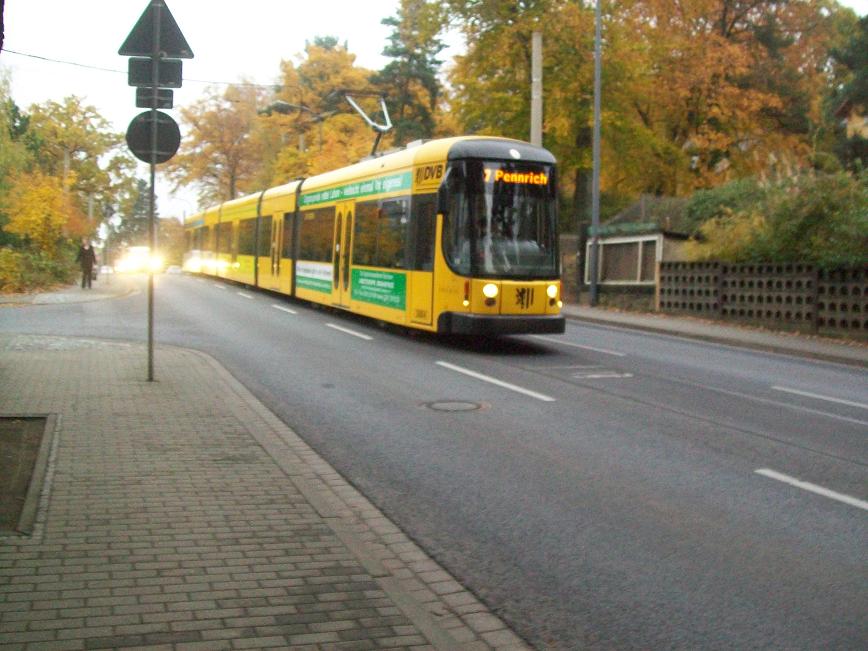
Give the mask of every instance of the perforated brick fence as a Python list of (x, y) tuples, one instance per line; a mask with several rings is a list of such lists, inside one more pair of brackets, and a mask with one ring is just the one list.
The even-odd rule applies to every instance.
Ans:
[(662, 312), (685, 314), (791, 329), (832, 334), (844, 334), (860, 338), (868, 338), (868, 266), (834, 270), (821, 270), (807, 264), (730, 264), (715, 262), (661, 262), (659, 268), (657, 309)]

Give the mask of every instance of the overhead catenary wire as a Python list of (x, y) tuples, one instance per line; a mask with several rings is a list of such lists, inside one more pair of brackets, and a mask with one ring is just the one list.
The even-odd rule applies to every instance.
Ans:
[[(3, 47), (2, 52), (55, 64), (65, 65), (114, 74), (127, 75), (127, 70), (116, 69), (59, 59), (28, 53), (18, 51)], [(274, 90), (280, 84), (263, 84), (248, 82), (234, 82), (211, 80), (205, 80), (189, 78), (184, 77), (184, 82), (196, 83), (210, 85), (240, 86), (269, 89)]]

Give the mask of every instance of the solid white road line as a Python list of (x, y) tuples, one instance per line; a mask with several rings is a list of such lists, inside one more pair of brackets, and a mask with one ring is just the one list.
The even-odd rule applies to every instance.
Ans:
[(238, 291), (237, 294), (238, 295), (247, 299), (253, 299), (253, 296), (245, 293), (243, 292)]
[(437, 361), (436, 364), (440, 366), (469, 376), (519, 393), (524, 394), (542, 401), (550, 402), (555, 401), (555, 398), (520, 387), (480, 373), (442, 361)]
[(286, 307), (280, 305), (272, 304), (272, 308), (291, 314), (297, 314), (297, 312), (296, 311)]
[(836, 403), (851, 406), (868, 410), (868, 404), (860, 403), (856, 402), (808, 392), (781, 386), (772, 386), (771, 388), (774, 390), (802, 396)]
[(808, 482), (802, 481), (796, 478), (765, 468), (755, 470), (755, 473), (773, 479), (777, 480), (813, 493), (851, 505), (864, 510), (868, 510), (868, 502), (856, 498), (848, 495), (836, 492)]
[(367, 340), (371, 340), (374, 338), (369, 336), (346, 328), (330, 323), (326, 323), (326, 326), (331, 328), (362, 339)]
[(626, 353), (619, 352), (591, 346), (577, 344), (570, 342), (562, 341), (555, 338), (537, 335), (530, 335), (534, 338), (566, 346), (589, 350), (595, 352), (621, 357), (625, 357)]
[(226, 286), (223, 285), (218, 283), (212, 283), (214, 287), (215, 287), (222, 290), (226, 290)]
[(614, 372), (609, 372), (593, 374), (583, 375), (581, 373), (572, 375), (575, 379), (621, 379), (634, 377), (632, 373), (623, 373), (612, 371)]

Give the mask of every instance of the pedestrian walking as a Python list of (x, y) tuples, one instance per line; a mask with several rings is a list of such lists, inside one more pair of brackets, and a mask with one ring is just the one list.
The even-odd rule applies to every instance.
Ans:
[(76, 260), (80, 265), (82, 273), (81, 288), (91, 288), (92, 276), (94, 268), (96, 264), (96, 257), (95, 252), (90, 242), (87, 238), (82, 238), (82, 243), (79, 249)]

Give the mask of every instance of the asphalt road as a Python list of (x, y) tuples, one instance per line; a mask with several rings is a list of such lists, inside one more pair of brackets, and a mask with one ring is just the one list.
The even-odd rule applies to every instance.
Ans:
[[(718, 648), (854, 649), (868, 647), (868, 372), (863, 369), (572, 322), (563, 336), (511, 337), (483, 343), (410, 334), (346, 315), (186, 275), (157, 278), (156, 341), (201, 349), (215, 357), (399, 525), (539, 649)], [(0, 331), (146, 340), (146, 301), (142, 292), (126, 298), (70, 305), (41, 305), (0, 310)]]

